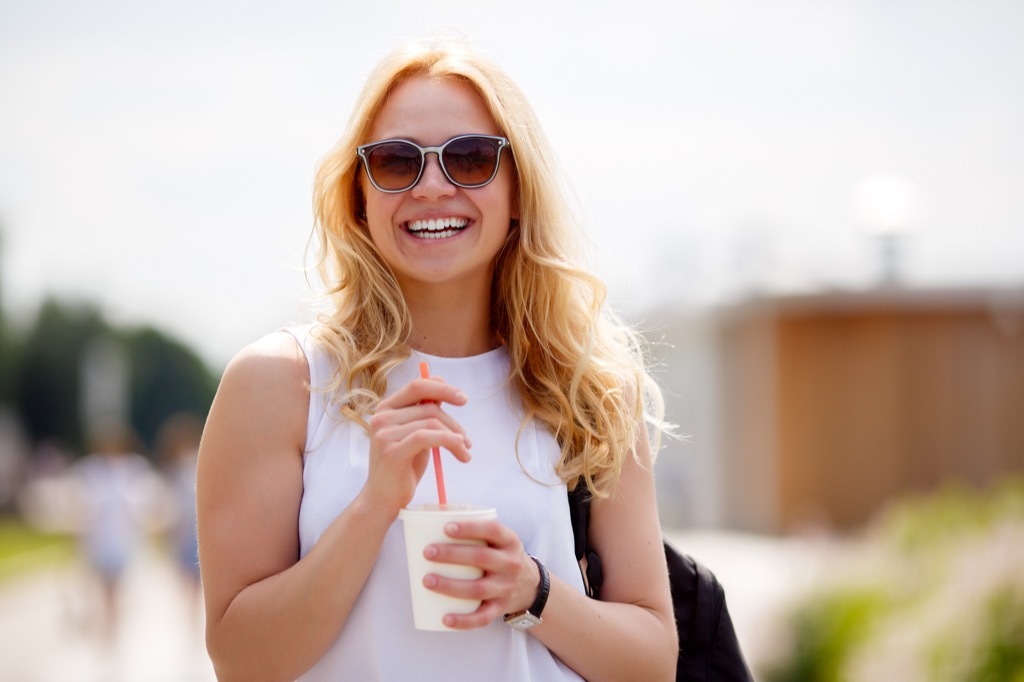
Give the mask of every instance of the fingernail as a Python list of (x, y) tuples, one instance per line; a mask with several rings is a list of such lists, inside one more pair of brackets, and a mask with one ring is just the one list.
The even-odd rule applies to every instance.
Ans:
[(462, 391), (457, 389), (456, 396), (460, 401), (464, 401), (468, 400), (468, 396)]
[(453, 536), (458, 533), (459, 527), (458, 523), (450, 523), (445, 525), (445, 531), (447, 535)]
[(463, 436), (464, 444), (467, 449), (472, 447), (472, 443), (468, 436), (465, 435)]
[(436, 577), (432, 574), (427, 574), (423, 579), (424, 586), (428, 588), (432, 588), (436, 586), (438, 582)]
[(438, 552), (438, 548), (433, 545), (429, 545), (424, 548), (423, 554), (425, 558), (431, 559), (437, 556)]

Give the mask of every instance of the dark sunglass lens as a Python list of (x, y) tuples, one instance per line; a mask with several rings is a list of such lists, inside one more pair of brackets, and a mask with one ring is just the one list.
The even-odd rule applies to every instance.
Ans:
[(444, 150), (444, 166), (450, 178), (460, 185), (476, 186), (486, 184), (494, 175), (498, 164), (499, 148), (497, 141), (480, 137), (471, 137), (452, 141)]
[(384, 190), (399, 190), (408, 188), (413, 184), (419, 175), (422, 159), (419, 150), (411, 144), (399, 142), (394, 142), (381, 145), (372, 149), (367, 156), (369, 172), (377, 185)]

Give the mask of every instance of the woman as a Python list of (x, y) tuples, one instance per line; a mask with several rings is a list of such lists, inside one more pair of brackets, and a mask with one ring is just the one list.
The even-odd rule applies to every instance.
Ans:
[[(397, 52), (383, 62), (364, 88), (344, 135), (318, 168), (314, 200), (321, 272), (334, 308), (315, 325), (275, 333), (245, 349), (228, 365), (208, 420), (197, 470), (200, 554), (206, 601), (208, 650), (221, 680), (353, 679), (446, 680), (670, 679), (674, 673), (677, 645), (656, 505), (644, 406), (657, 398), (632, 334), (602, 312), (604, 287), (571, 263), (571, 225), (546, 143), (526, 100), (505, 74), (459, 45), (417, 44)], [(475, 565), (484, 571), (478, 580), (455, 580), (428, 574), (423, 583), (440, 593), (483, 600), (474, 613), (446, 615), (445, 624), (459, 632), (423, 632), (413, 629), (399, 510), (413, 502), (437, 500), (432, 476), (424, 476), (433, 446), (447, 451), (444, 472), (450, 499), (497, 507), (497, 520), (460, 523), (445, 529), (451, 537), (482, 540), (485, 547), (438, 543), (424, 551), (428, 560)], [(603, 558), (602, 601), (589, 599), (575, 558), (565, 490), (579, 480), (593, 490), (590, 539)], [(418, 379), (417, 365), (425, 359), (439, 380)]]

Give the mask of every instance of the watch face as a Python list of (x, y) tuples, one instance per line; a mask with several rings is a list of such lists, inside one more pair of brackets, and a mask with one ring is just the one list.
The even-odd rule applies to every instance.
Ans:
[(529, 613), (525, 613), (505, 622), (507, 622), (510, 626), (520, 630), (527, 630), (541, 622), (540, 619)]

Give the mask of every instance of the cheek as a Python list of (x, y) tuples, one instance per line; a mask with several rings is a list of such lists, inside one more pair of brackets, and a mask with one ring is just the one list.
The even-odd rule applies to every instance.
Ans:
[(390, 217), (394, 214), (396, 202), (393, 195), (384, 194), (379, 192), (372, 191), (368, 193), (363, 192), (363, 207), (367, 222), (381, 221), (390, 222)]
[(386, 250), (388, 242), (387, 237), (390, 232), (385, 221), (368, 213), (367, 224), (367, 233), (371, 242), (379, 251), (383, 246)]
[(365, 206), (365, 230), (374, 246), (379, 249), (388, 243), (388, 236), (392, 233), (391, 222), (391, 217), (395, 214), (386, 201), (381, 201), (375, 197), (368, 197)]

